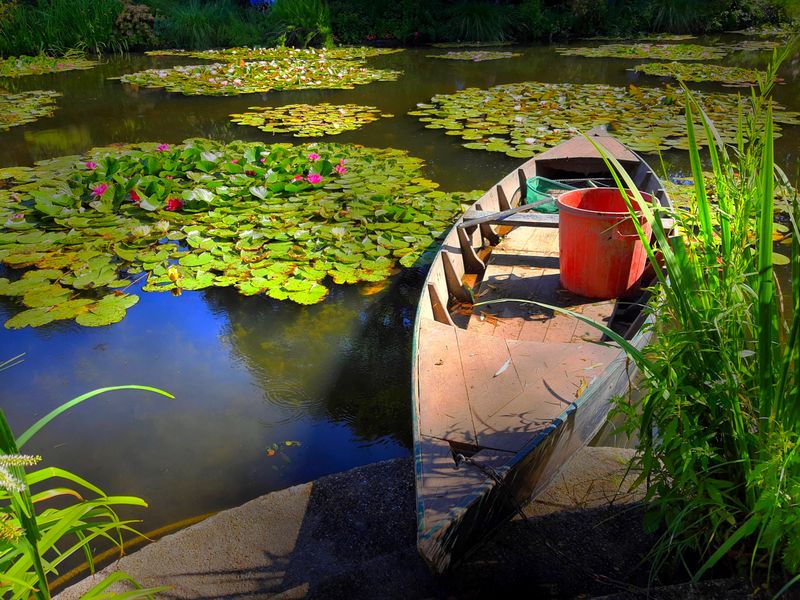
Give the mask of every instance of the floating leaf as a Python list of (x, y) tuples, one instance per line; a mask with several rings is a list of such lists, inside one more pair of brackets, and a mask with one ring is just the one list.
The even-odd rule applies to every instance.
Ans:
[[(123, 82), (148, 87), (161, 88), (189, 95), (232, 95), (267, 92), (273, 90), (314, 89), (351, 89), (354, 85), (370, 83), (376, 81), (392, 81), (397, 79), (401, 73), (397, 71), (374, 69), (364, 66), (362, 54), (310, 49), (277, 48), (265, 49), (268, 60), (246, 61), (175, 67), (171, 69), (152, 69), (119, 77)], [(263, 49), (248, 50), (248, 57)], [(211, 57), (210, 52), (202, 57)]]
[(616, 43), (614, 44), (606, 44), (595, 47), (555, 48), (559, 54), (573, 56), (622, 58), (635, 59), (657, 59), (682, 61), (705, 60), (712, 60), (724, 58), (727, 53), (727, 49), (720, 47), (710, 47), (691, 44), (625, 43)]
[(54, 319), (46, 306), (41, 308), (32, 308), (21, 312), (5, 322), (5, 327), (9, 329), (20, 329), (28, 326), (33, 327), (38, 327), (49, 323)]
[[(588, 131), (595, 126), (610, 125), (616, 138), (635, 150), (646, 152), (684, 147), (687, 143), (683, 110), (682, 92), (668, 86), (661, 88), (618, 87), (601, 84), (558, 84), (524, 82), (496, 86), (487, 90), (468, 88), (455, 93), (434, 96), (429, 104), (417, 105), (418, 110), (411, 111), (430, 127), (434, 126), (466, 140), (465, 147), (500, 152), (520, 158), (556, 145), (581, 131)], [(711, 119), (725, 142), (735, 142), (739, 107), (747, 114), (747, 102), (729, 94), (694, 92), (695, 96)], [(773, 117), (777, 124), (800, 124), (800, 114), (784, 110), (775, 102)], [(702, 128), (698, 123), (698, 143), (705, 144)]]
[[(0, 89), (0, 130), (6, 130), (11, 127), (30, 123), (41, 117), (51, 116), (55, 108), (55, 99), (61, 95), (57, 92), (37, 90), (12, 94)], [(9, 171), (5, 170), (7, 176)]]
[(198, 58), (216, 61), (232, 62), (247, 61), (267, 61), (291, 58), (306, 58), (319, 56), (337, 60), (355, 60), (362, 61), (370, 57), (392, 54), (402, 52), (402, 48), (352, 47), (340, 47), (325, 49), (308, 48), (303, 49), (286, 46), (278, 46), (265, 48), (236, 47), (218, 50), (191, 51), (179, 50), (153, 50), (145, 53), (154, 56), (176, 56)]
[[(312, 137), (326, 135), (335, 135), (348, 131), (355, 130), (382, 117), (379, 110), (372, 106), (361, 106), (353, 104), (335, 105), (321, 103), (316, 105), (302, 104), (292, 104), (275, 107), (251, 107), (249, 112), (230, 115), (234, 123), (253, 126), (270, 133), (291, 133), (296, 137)], [(263, 188), (251, 188), (251, 192), (255, 195)]]
[[(67, 157), (43, 161), (30, 168), (8, 172), (2, 189), (15, 196), (14, 210), (33, 227), (23, 230), (0, 226), (0, 261), (11, 267), (31, 266), (19, 280), (0, 279), (0, 295), (22, 296), (30, 305), (48, 305), (51, 319), (76, 319), (81, 325), (98, 326), (120, 321), (137, 297), (113, 291), (131, 286), (136, 273), (148, 273), (144, 291), (198, 290), (209, 287), (235, 286), (244, 295), (262, 294), (310, 305), (326, 297), (328, 277), (336, 283), (383, 282), (403, 259), (423, 253), (447, 227), (470, 195), (439, 192), (437, 184), (422, 177), (422, 161), (398, 150), (331, 144), (296, 146), (238, 142), (227, 144), (196, 138), (173, 147), (151, 143), (95, 149), (81, 157)], [(146, 211), (124, 190), (140, 190), (139, 200), (147, 196), (165, 208)], [(208, 169), (199, 178), (196, 165), (205, 160)], [(52, 207), (67, 211), (61, 217), (49, 217)], [(20, 319), (46, 319), (38, 311)], [(320, 177), (319, 183), (308, 183), (311, 174)], [(108, 192), (114, 200), (107, 203), (101, 199)], [(302, 185), (291, 184), (299, 177), (307, 181)]]
[(687, 81), (714, 81), (721, 82), (727, 85), (746, 86), (757, 83), (759, 76), (764, 76), (764, 73), (756, 70), (744, 68), (696, 63), (685, 63), (671, 62), (669, 63), (646, 63), (635, 66), (630, 70), (656, 76), (670, 77)]
[(518, 53), (490, 51), (462, 51), (458, 52), (452, 51), (445, 54), (440, 54), (426, 55), (431, 58), (478, 62), (492, 60), (505, 59), (522, 56)]
[(11, 57), (4, 59), (0, 59), (0, 76), (7, 77), (15, 77), (73, 70), (81, 70), (90, 69), (100, 64), (95, 61), (87, 60), (81, 52), (71, 52), (61, 57), (54, 57), (41, 54), (34, 56), (25, 56)]

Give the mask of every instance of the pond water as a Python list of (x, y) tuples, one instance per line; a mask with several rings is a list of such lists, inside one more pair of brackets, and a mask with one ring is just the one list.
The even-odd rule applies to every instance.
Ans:
[[(0, 360), (25, 352), (24, 363), (1, 373), (0, 404), (17, 434), (63, 401), (98, 387), (134, 383), (159, 387), (176, 395), (174, 400), (139, 392), (116, 392), (92, 399), (59, 418), (25, 448), (48, 462), (75, 471), (110, 493), (141, 495), (151, 504), (142, 514), (144, 531), (242, 503), (260, 494), (366, 463), (409, 454), (411, 441), (410, 350), (414, 306), (424, 272), (408, 268), (381, 289), (371, 286), (335, 286), (325, 302), (308, 308), (263, 297), (245, 297), (230, 289), (184, 292), (181, 297), (147, 292), (120, 324), (88, 329), (66, 322), (14, 331), (0, 329)], [(370, 64), (405, 71), (397, 82), (375, 83), (350, 90), (297, 91), (230, 97), (192, 97), (124, 85), (108, 78), (151, 67), (204, 62), (174, 57), (112, 56), (96, 69), (16, 79), (1, 85), (14, 90), (51, 89), (62, 93), (55, 116), (0, 133), (0, 166), (22, 165), (111, 143), (146, 141), (175, 143), (192, 136), (228, 140), (298, 141), (230, 123), (228, 116), (251, 107), (320, 102), (370, 104), (396, 116), (326, 140), (403, 149), (427, 162), (425, 174), (448, 190), (486, 189), (521, 161), (500, 154), (464, 149), (459, 139), (425, 128), (406, 112), (438, 93), (524, 81), (658, 85), (661, 79), (625, 71), (637, 61), (559, 56), (551, 47), (520, 48), (521, 58), (473, 63), (430, 59), (431, 49), (415, 49), (370, 59)], [(782, 68), (786, 84), (779, 87), (775, 97), (790, 109), (800, 110), (800, 62), (796, 57)], [(798, 158), (798, 127), (786, 127), (776, 146), (777, 161), (795, 178)], [(770, 53), (739, 53), (725, 64), (762, 65)], [(663, 157), (674, 174), (687, 170), (686, 154), (672, 150)], [(0, 319), (4, 321), (22, 308), (8, 298), (0, 298)], [(737, 92), (711, 83), (692, 88)]]

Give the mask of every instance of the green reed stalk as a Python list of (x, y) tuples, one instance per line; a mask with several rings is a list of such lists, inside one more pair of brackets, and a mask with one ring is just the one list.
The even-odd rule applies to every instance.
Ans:
[[(619, 399), (616, 410), (628, 415), (628, 433), (637, 432), (640, 442), (636, 459), (643, 472), (639, 480), (647, 482), (647, 526), (664, 531), (654, 552), (654, 570), (673, 558), (683, 563), (696, 580), (725, 558), (749, 569), (764, 567), (768, 578), (779, 563), (788, 574), (800, 570), (800, 376), (800, 251), (798, 247), (798, 202), (795, 194), (790, 209), (793, 226), (791, 307), (784, 311), (776, 288), (772, 241), (776, 168), (774, 164), (772, 114), (769, 99), (778, 65), (786, 53), (774, 60), (757, 93), (751, 95), (747, 114), (740, 112), (740, 130), (732, 161), (710, 120), (687, 89), (686, 112), (690, 159), (695, 185), (692, 205), (673, 211), (680, 236), (669, 238), (662, 228), (657, 207), (646, 205), (620, 164), (610, 156), (619, 187), (631, 189), (653, 231), (654, 247), (637, 227), (661, 283), (652, 306), (655, 341), (641, 354), (631, 356), (643, 370), (644, 396), (635, 407)], [(695, 117), (699, 118), (710, 146), (709, 157), (715, 180), (707, 192), (696, 134)], [(664, 272), (655, 259), (655, 246), (663, 254)]]
[[(148, 506), (141, 498), (130, 496), (109, 496), (89, 482), (66, 470), (48, 467), (27, 474), (23, 466), (37, 463), (40, 458), (20, 454), (20, 448), (39, 430), (68, 409), (101, 393), (125, 389), (149, 391), (172, 398), (170, 394), (158, 389), (144, 386), (119, 386), (92, 391), (74, 399), (51, 411), (15, 440), (4, 414), (0, 412), (0, 524), (0, 596), (21, 599), (32, 597), (43, 600), (49, 599), (48, 574), (57, 574), (59, 565), (75, 553), (82, 552), (93, 574), (94, 562), (90, 544), (101, 537), (122, 549), (124, 531), (138, 535), (130, 526), (134, 521), (120, 519), (114, 508), (121, 506)], [(119, 596), (129, 598), (150, 597), (166, 588), (144, 589), (125, 573), (119, 572), (106, 579), (87, 593), (83, 598), (110, 597), (107, 587), (116, 582), (126, 581), (134, 589)], [(53, 506), (37, 511), (36, 506), (57, 498), (74, 500), (62, 509)], [(56, 486), (33, 493), (30, 488), (47, 484), (55, 480), (60, 481)], [(0, 364), (0, 370), (17, 362), (20, 356)], [(94, 500), (83, 498), (88, 491), (97, 496)], [(74, 487), (65, 487), (64, 482)]]

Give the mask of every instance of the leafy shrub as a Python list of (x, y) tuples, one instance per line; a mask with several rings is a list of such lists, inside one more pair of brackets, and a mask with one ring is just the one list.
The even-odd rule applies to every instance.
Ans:
[(157, 41), (154, 30), (155, 18), (148, 6), (143, 4), (135, 4), (129, 0), (125, 0), (122, 9), (115, 22), (114, 31), (128, 49), (138, 49), (151, 47), (156, 45)]

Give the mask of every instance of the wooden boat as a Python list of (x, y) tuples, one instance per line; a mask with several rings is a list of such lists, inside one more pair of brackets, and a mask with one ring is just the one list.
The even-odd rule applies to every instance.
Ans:
[[(523, 298), (563, 307), (605, 323), (641, 348), (648, 340), (642, 298), (598, 300), (575, 295), (561, 288), (559, 273), (558, 215), (508, 210), (526, 203), (526, 180), (535, 176), (571, 183), (575, 187), (614, 186), (605, 163), (591, 142), (579, 136), (538, 155), (504, 178), (466, 211), (447, 235), (425, 281), (416, 316), (413, 351), (414, 442), (419, 551), (433, 571), (442, 573), (546, 487), (573, 453), (590, 441), (606, 420), (611, 398), (627, 392), (635, 369), (618, 345), (604, 342), (598, 330), (570, 316), (528, 304), (509, 302), (491, 304), (492, 299)], [(669, 199), (658, 178), (639, 156), (602, 131), (589, 134), (622, 164), (640, 190), (652, 194), (662, 206), (669, 207)]]

